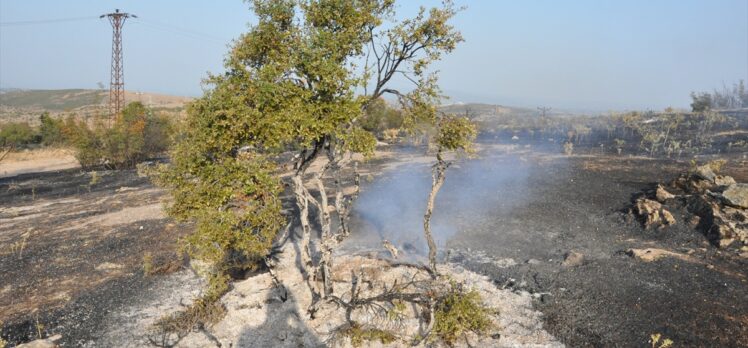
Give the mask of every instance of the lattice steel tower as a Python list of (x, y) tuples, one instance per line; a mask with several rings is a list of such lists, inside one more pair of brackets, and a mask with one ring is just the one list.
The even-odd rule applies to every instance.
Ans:
[(108, 17), (113, 29), (112, 52), (109, 103), (110, 120), (114, 119), (120, 112), (124, 106), (124, 90), (123, 59), (122, 41), (121, 30), (127, 18), (137, 18), (137, 15), (121, 12), (117, 8), (115, 12), (101, 15), (100, 18)]

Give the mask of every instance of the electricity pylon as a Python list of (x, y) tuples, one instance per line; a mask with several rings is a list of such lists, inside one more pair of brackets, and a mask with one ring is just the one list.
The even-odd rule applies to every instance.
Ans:
[(113, 29), (112, 50), (111, 72), (109, 98), (109, 104), (110, 122), (119, 114), (124, 106), (124, 89), (123, 58), (122, 41), (121, 30), (127, 18), (137, 18), (137, 15), (121, 12), (117, 8), (115, 12), (101, 15), (100, 18), (108, 17)]
[(540, 107), (536, 108), (540, 111), (541, 111), (543, 119), (546, 115), (546, 112), (550, 111), (553, 108), (547, 107)]

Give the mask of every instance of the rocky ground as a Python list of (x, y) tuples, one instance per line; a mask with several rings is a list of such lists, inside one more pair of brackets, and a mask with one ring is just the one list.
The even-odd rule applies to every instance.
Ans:
[[(345, 309), (333, 303), (322, 303), (313, 319), (307, 313), (311, 300), (311, 293), (298, 268), (295, 241), (289, 241), (285, 246), (273, 274), (265, 273), (235, 283), (232, 290), (223, 297), (222, 302), (228, 312), (220, 322), (208, 329), (196, 330), (182, 337), (162, 334), (152, 328), (153, 321), (159, 318), (156, 311), (120, 316), (115, 327), (103, 333), (92, 346), (131, 346), (145, 346), (155, 342), (160, 345), (178, 347), (322, 347), (326, 346), (351, 347), (350, 337), (341, 334), (340, 328), (345, 326)], [(533, 309), (530, 293), (499, 289), (486, 277), (467, 270), (457, 264), (442, 265), (442, 273), (476, 291), (483, 297), (483, 306), (490, 308), (492, 327), (485, 335), (468, 335), (465, 341), (456, 342), (456, 347), (473, 346), (518, 347), (564, 347), (561, 343), (543, 329), (542, 314)], [(374, 284), (404, 284), (411, 280), (430, 281), (430, 277), (425, 272), (409, 267), (392, 267), (385, 261), (359, 256), (340, 256), (333, 270), (335, 294), (346, 301), (350, 299), (350, 271), (361, 272), (361, 298), (380, 294), (383, 288)], [(421, 328), (414, 308), (404, 307), (402, 316), (393, 321), (386, 314), (382, 317), (363, 310), (353, 312), (357, 322), (366, 327), (385, 329), (394, 333), (398, 340), (385, 345), (377, 340), (366, 342), (366, 346), (409, 347)], [(160, 304), (161, 313), (183, 309), (177, 303)], [(418, 347), (435, 346), (429, 342), (422, 342)]]
[[(647, 346), (650, 335), (658, 332), (679, 346), (743, 346), (748, 342), (747, 261), (737, 249), (721, 249), (709, 242), (703, 231), (688, 223), (689, 210), (671, 209), (675, 223), (665, 229), (644, 228), (638, 220), (627, 218), (632, 200), (643, 191), (675, 178), (690, 166), (685, 162), (628, 157), (564, 156), (503, 147), (485, 150), (479, 160), (463, 161), (449, 169), (445, 186), (437, 201), (434, 222), (435, 234), (444, 247), (440, 258), (484, 290), (487, 303), (506, 307), (502, 313), (515, 313), (526, 325), (504, 331), (505, 346), (511, 346), (511, 334), (545, 337), (545, 345), (558, 341), (570, 346)], [(0, 288), (2, 336), (12, 344), (43, 336), (62, 335), (57, 344), (64, 346), (141, 346), (148, 343), (141, 329), (168, 311), (183, 307), (200, 292), (200, 280), (187, 269), (174, 266), (174, 240), (187, 229), (166, 219), (158, 208), (163, 194), (134, 171), (103, 172), (94, 184), (90, 173), (72, 170), (0, 179)], [(380, 240), (387, 237), (401, 252), (402, 260), (421, 261), (424, 249), (419, 240), (423, 205), (430, 182), (427, 158), (418, 150), (398, 150), (396, 158), (375, 160), (364, 166), (364, 188), (353, 217), (354, 234), (343, 246), (341, 254), (375, 250), (384, 253)], [(286, 303), (274, 301), (268, 273), (237, 284), (224, 300), (236, 310), (229, 318), (246, 321), (239, 332), (236, 325), (218, 324), (218, 342), (255, 347), (260, 342), (293, 343), (296, 338), (280, 337), (271, 328), (286, 322), (302, 334), (310, 329)], [(740, 182), (748, 182), (748, 164), (734, 157), (722, 171)], [(149, 251), (162, 272), (148, 277), (143, 273), (143, 255)], [(208, 345), (216, 341), (197, 331), (182, 344)]]

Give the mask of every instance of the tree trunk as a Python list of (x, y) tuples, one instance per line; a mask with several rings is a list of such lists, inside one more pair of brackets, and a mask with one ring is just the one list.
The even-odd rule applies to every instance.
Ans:
[(426, 212), (424, 216), (424, 233), (429, 249), (429, 263), (434, 275), (437, 275), (436, 260), (437, 247), (434, 241), (430, 224), (434, 206), (436, 195), (443, 185), (445, 178), (445, 172), (449, 165), (441, 156), (441, 149), (437, 154), (437, 163), (434, 165), (432, 175), (432, 187), (428, 198)]
[[(299, 220), (302, 230), (302, 234), (300, 244), (300, 253), (302, 272), (307, 280), (311, 279), (314, 272), (310, 249), (311, 231), (311, 226), (309, 220), (309, 203), (317, 205), (316, 201), (307, 190), (304, 184), (304, 175), (311, 164), (317, 156), (322, 145), (318, 142), (314, 146), (310, 153), (306, 149), (301, 152), (294, 168), (295, 172), (292, 178), (293, 190), (297, 206), (299, 209)], [(311, 291), (315, 292), (313, 286)]]
[(297, 205), (299, 209), (299, 220), (302, 230), (300, 245), (302, 271), (307, 278), (311, 277), (312, 263), (310, 250), (311, 228), (309, 221), (309, 205), (308, 194), (303, 182), (303, 172), (297, 172), (292, 178), (294, 193)]
[(348, 235), (348, 230), (345, 207), (344, 200), (344, 196), (341, 184), (341, 180), (340, 167), (339, 163), (335, 163), (332, 167), (334, 184), (335, 190), (335, 197), (334, 201), (335, 209), (337, 213), (338, 221), (339, 225), (338, 226), (336, 238), (340, 238)]
[(338, 217), (340, 222), (337, 239), (341, 240), (350, 235), (350, 229), (348, 223), (348, 221), (352, 205), (358, 197), (360, 190), (360, 175), (358, 171), (358, 162), (353, 162), (354, 180), (354, 190), (350, 197), (346, 198), (344, 196), (341, 188), (338, 188), (338, 192), (336, 196), (336, 208), (338, 212)]
[(315, 175), (315, 182), (320, 195), (320, 199), (318, 212), (318, 216), (321, 228), (321, 241), (320, 245), (321, 255), (319, 269), (323, 284), (323, 297), (327, 297), (333, 293), (332, 280), (331, 281), (332, 252), (336, 244), (334, 237), (331, 233), (331, 221), (326, 190), (322, 178), (327, 169), (334, 162), (329, 162), (322, 170)]

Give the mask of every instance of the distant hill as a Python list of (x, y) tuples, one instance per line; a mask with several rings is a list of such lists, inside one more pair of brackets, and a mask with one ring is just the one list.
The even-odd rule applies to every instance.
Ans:
[[(480, 133), (486, 132), (490, 133), (503, 129), (525, 125), (530, 126), (548, 122), (542, 118), (542, 112), (536, 108), (529, 108), (477, 103), (458, 103), (456, 104), (443, 105), (439, 107), (439, 111), (459, 115), (466, 115), (472, 120), (478, 124)], [(548, 119), (562, 119), (581, 115), (567, 111), (550, 109), (545, 112)]]
[(539, 114), (538, 110), (526, 108), (498, 105), (478, 103), (458, 103), (456, 104), (443, 105), (439, 107), (439, 111), (460, 115), (466, 115), (474, 120), (483, 122), (504, 116), (535, 116)]
[[(34, 123), (42, 112), (48, 112), (53, 115), (59, 116), (64, 114), (73, 113), (82, 116), (107, 113), (108, 90), (67, 89), (55, 90), (35, 90), (5, 89), (0, 91), (0, 121), (14, 121), (27, 120)], [(139, 101), (156, 110), (181, 114), (186, 103), (193, 98), (141, 92), (125, 91), (125, 102)]]

